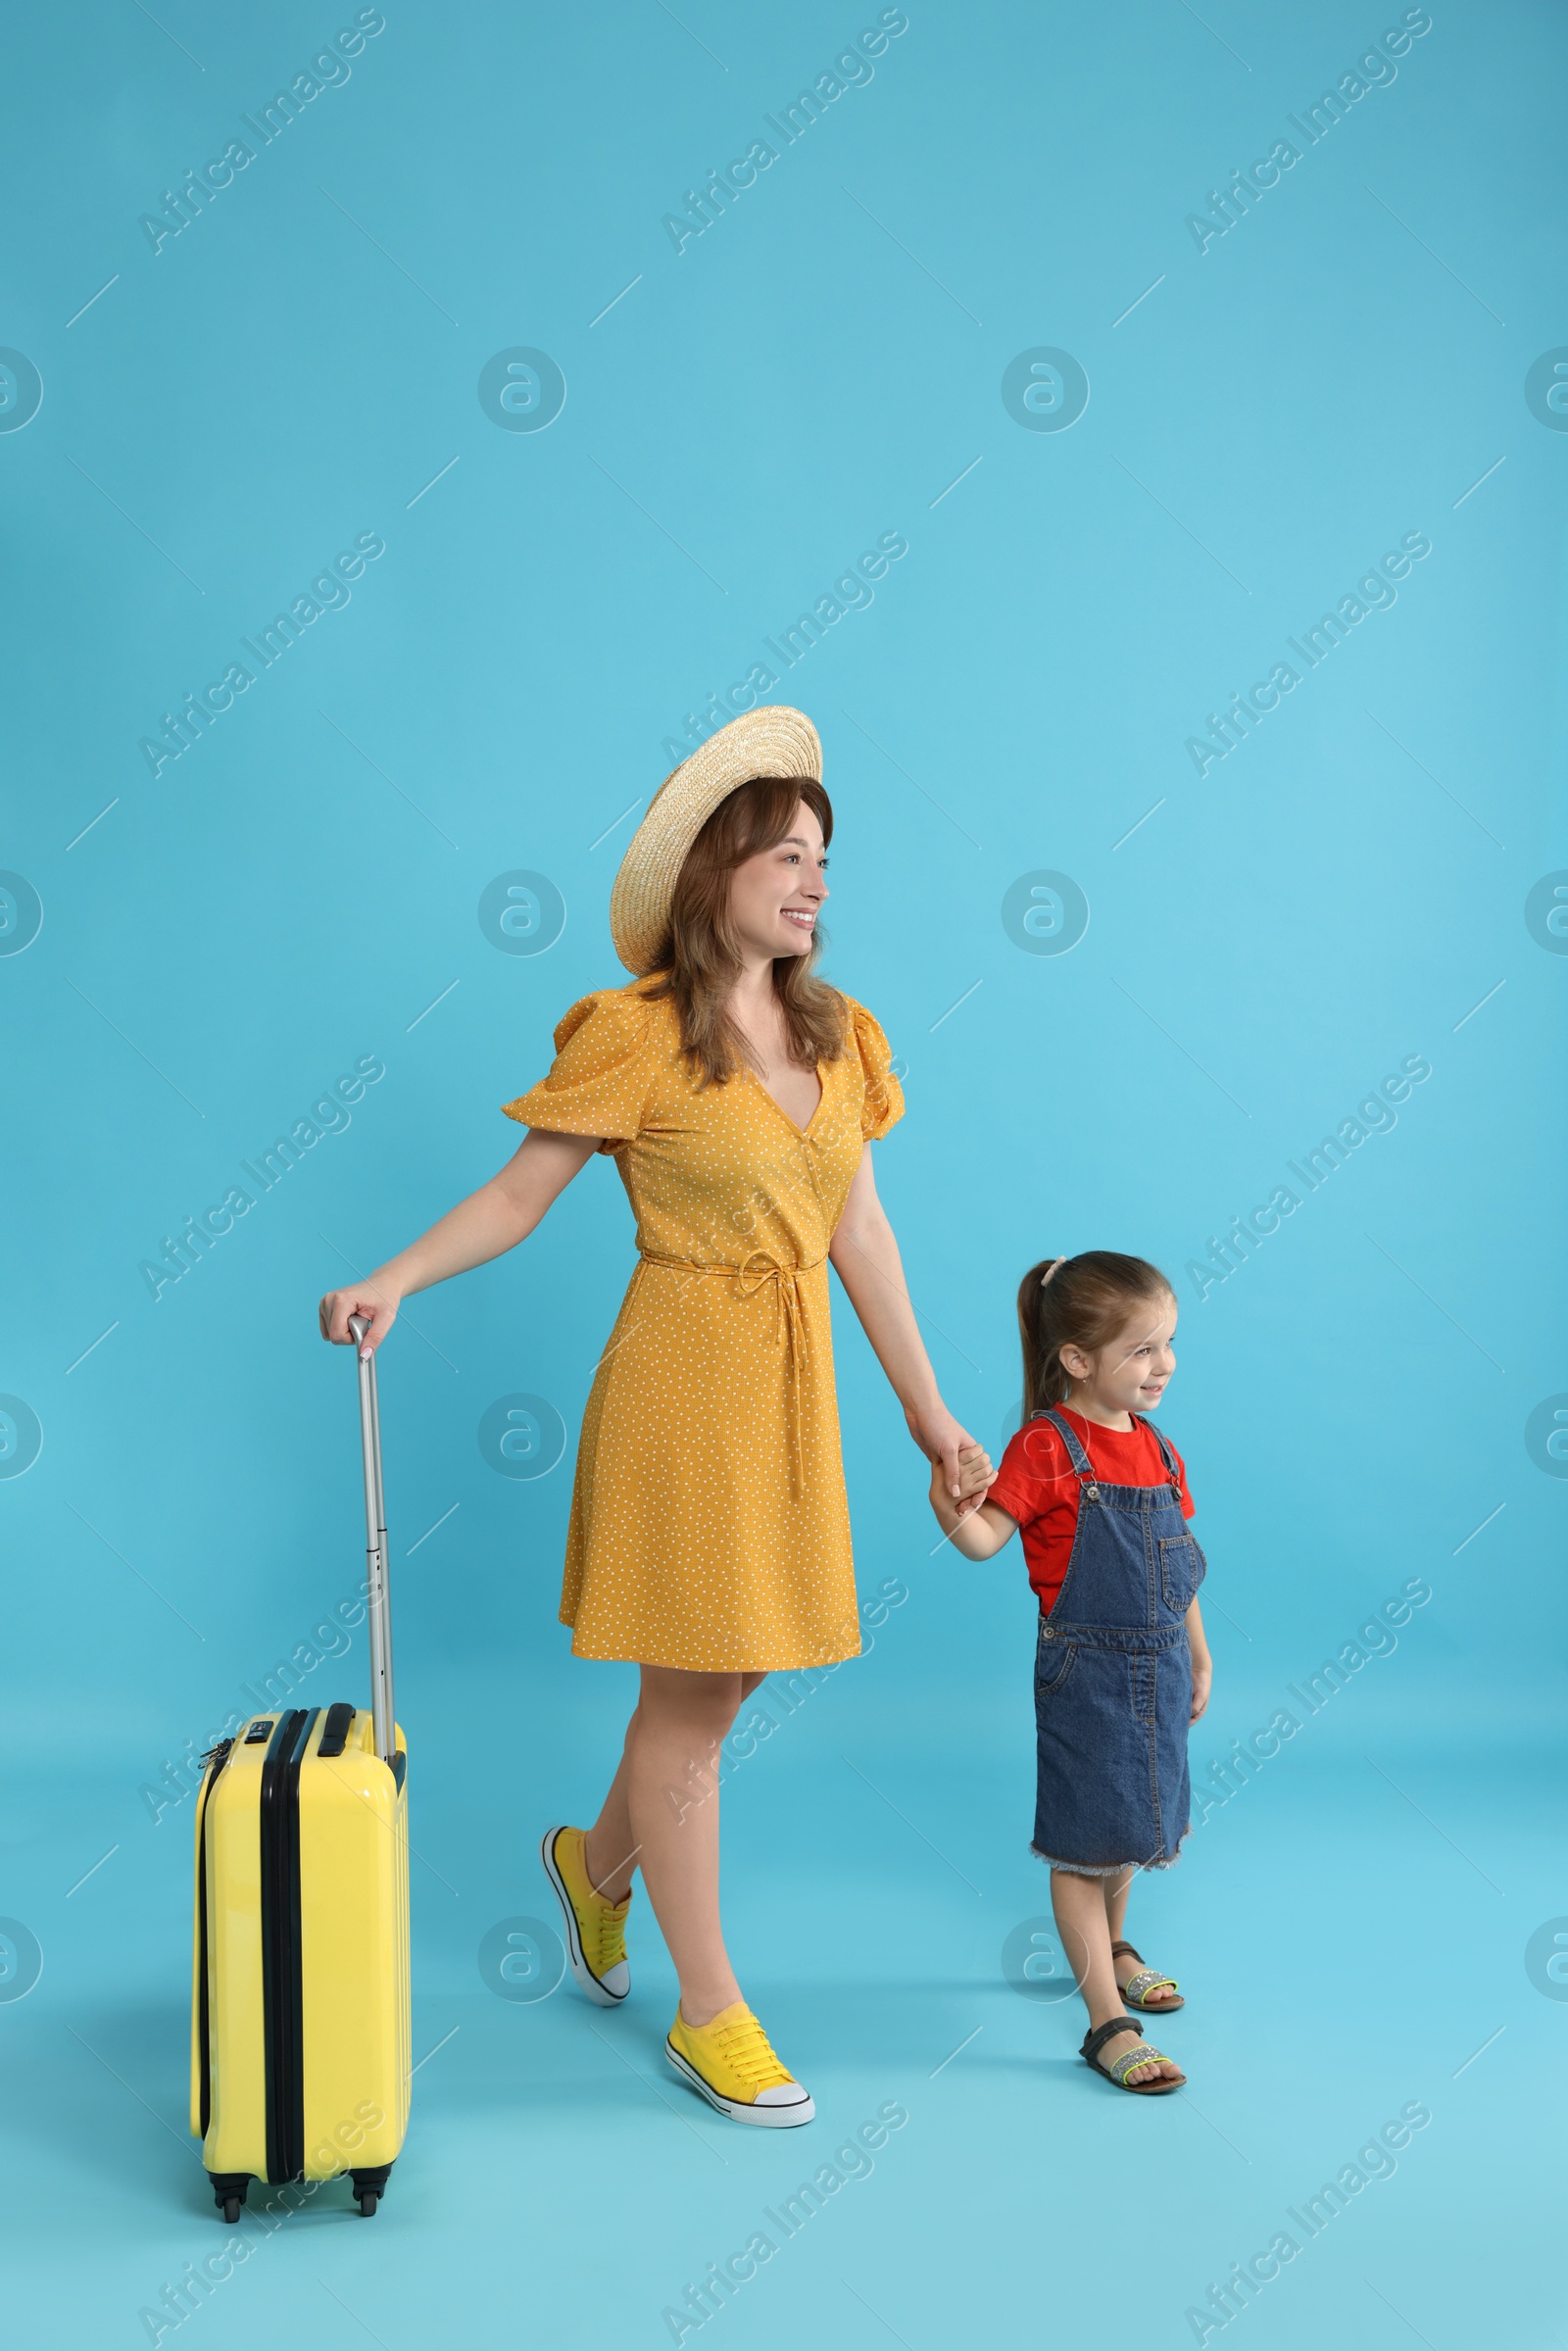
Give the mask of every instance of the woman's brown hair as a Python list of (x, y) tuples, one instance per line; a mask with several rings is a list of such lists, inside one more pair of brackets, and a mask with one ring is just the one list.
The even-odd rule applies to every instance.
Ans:
[[(820, 825), (824, 846), (832, 839), (832, 807), (821, 783), (811, 778), (764, 777), (752, 779), (729, 793), (708, 818), (682, 863), (672, 898), (669, 928), (645, 994), (673, 1000), (679, 1016), (683, 1050), (702, 1082), (721, 1084), (753, 1058), (745, 1040), (725, 1010), (725, 1000), (743, 964), (729, 913), (730, 875), (742, 862), (788, 838), (798, 806), (804, 801)], [(845, 1049), (845, 1000), (814, 972), (824, 938), (817, 928), (808, 955), (775, 958), (772, 981), (786, 1026), (791, 1059), (806, 1067), (836, 1060)]]
[(1020, 1284), (1017, 1305), (1024, 1370), (1024, 1418), (1064, 1400), (1072, 1384), (1060, 1361), (1060, 1347), (1069, 1344), (1092, 1355), (1109, 1343), (1137, 1304), (1175, 1297), (1170, 1283), (1157, 1267), (1141, 1258), (1094, 1249), (1055, 1264), (1048, 1257), (1030, 1268)]

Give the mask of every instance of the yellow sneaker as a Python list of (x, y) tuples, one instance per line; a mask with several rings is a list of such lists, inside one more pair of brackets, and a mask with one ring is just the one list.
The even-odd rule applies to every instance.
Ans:
[(624, 1950), (623, 1929), (631, 1895), (614, 1905), (598, 1892), (589, 1880), (583, 1858), (585, 1832), (565, 1825), (546, 1832), (541, 1844), (542, 1863), (561, 1904), (565, 1932), (565, 1945), (571, 1970), (578, 1984), (597, 2005), (617, 2006), (629, 1993), (629, 1970)]
[(776, 2057), (759, 2021), (744, 2002), (735, 2002), (703, 2027), (692, 2027), (678, 2014), (666, 2040), (666, 2053), (673, 2067), (720, 2112), (740, 2122), (770, 2127), (796, 2127), (813, 2120), (815, 2103)]

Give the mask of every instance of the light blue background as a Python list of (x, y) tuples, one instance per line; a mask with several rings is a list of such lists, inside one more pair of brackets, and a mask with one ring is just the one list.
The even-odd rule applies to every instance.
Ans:
[[(1555, 1818), (1563, 1488), (1525, 1449), (1528, 1415), (1562, 1390), (1560, 960), (1526, 930), (1531, 886), (1564, 865), (1564, 437), (1526, 408), (1526, 369), (1563, 342), (1560, 10), (1442, 4), (1397, 70), (1203, 253), (1186, 225), (1400, 10), (916, 5), (875, 68), (678, 256), (661, 221), (875, 19), (823, 7), (386, 8), (385, 30), (219, 198), (155, 255), (137, 218), (305, 67), (338, 21), (291, 1), (237, 17), (169, 0), (17, 26), (4, 118), (13, 195), (1, 337), (42, 372), (42, 409), (0, 444), (10, 527), (4, 858), (42, 898), (42, 931), (0, 967), (9, 1074), (9, 1292), (0, 1383), (39, 1417), (42, 1454), (0, 1494), (8, 1570), (6, 1910), (42, 1944), (41, 1982), (6, 2006), (11, 2329), (32, 2345), (148, 2341), (140, 2311), (224, 2243), (184, 2128), (190, 1805), (142, 1795), (361, 1575), (352, 1367), (315, 1337), (316, 1296), (401, 1246), (513, 1147), (497, 1106), (542, 1073), (564, 1007), (617, 977), (605, 916), (615, 861), (683, 724), (885, 531), (909, 551), (776, 689), (818, 723), (836, 810), (829, 972), (878, 1012), (907, 1069), (908, 1114), (878, 1165), (948, 1400), (995, 1450), (1017, 1407), (1012, 1291), (1030, 1259), (1100, 1245), (1150, 1254), (1179, 1281), (1181, 1368), (1164, 1414), (1199, 1497), (1217, 1688), (1192, 1747), (1197, 1782), (1411, 1576), (1434, 1597), (1133, 1903), (1133, 1935), (1191, 1994), (1165, 2032), (1191, 2091), (1137, 2109), (1076, 2062), (1080, 2016), (1007, 1987), (1002, 1942), (1049, 1902), (1030, 1858), (1032, 1608), (1016, 1549), (984, 1571), (936, 1555), (920, 1461), (842, 1298), (839, 1372), (861, 1588), (907, 1588), (875, 1641), (737, 1773), (727, 1799), (726, 1914), (742, 1982), (821, 2110), (808, 2133), (742, 2133), (687, 2100), (660, 2054), (674, 1986), (640, 1896), (627, 2010), (493, 1998), (475, 1953), (497, 1920), (546, 1912), (538, 1831), (591, 1813), (615, 1754), (632, 1670), (572, 1664), (555, 1608), (578, 1415), (631, 1258), (614, 1174), (592, 1167), (515, 1257), (415, 1302), (382, 1360), (401, 1706), (414, 1760), (416, 2097), (411, 2138), (372, 2234), (328, 2188), (176, 2331), (241, 2351), (301, 2326), (383, 2342), (667, 2343), (662, 2313), (886, 2100), (910, 2120), (710, 2326), (734, 2342), (941, 2345), (1000, 2329), (1139, 2347), (1195, 2340), (1186, 2312), (1410, 2100), (1433, 2122), (1246, 2314), (1252, 2345), (1545, 2342), (1564, 2009), (1524, 1948), (1567, 1905)], [(354, 590), (156, 781), (137, 744), (364, 531), (386, 542)], [(1432, 555), (1202, 781), (1183, 743), (1409, 531)], [(354, 1111), (156, 1304), (137, 1267), (363, 1055), (386, 1064)], [(1189, 1263), (1408, 1054), (1433, 1074), (1243, 1268), (1200, 1299)], [(496, 1476), (475, 1437), (487, 1406), (524, 1391), (561, 1412), (568, 1450), (539, 1481)], [(1092, 389), (1070, 431), (1020, 430), (999, 391), (1008, 362), (1039, 345), (1072, 353)], [(515, 345), (549, 353), (568, 389), (547, 431), (500, 431), (476, 396), (485, 362)], [(476, 919), (485, 886), (516, 867), (550, 876), (568, 912), (548, 954), (500, 954)], [(1000, 918), (1008, 886), (1041, 868), (1073, 877), (1092, 918), (1067, 955), (1022, 954)], [(364, 1638), (310, 1685), (314, 1703), (366, 1688)]]

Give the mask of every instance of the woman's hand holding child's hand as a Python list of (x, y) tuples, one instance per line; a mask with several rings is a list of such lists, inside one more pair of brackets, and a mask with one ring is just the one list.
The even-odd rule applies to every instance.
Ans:
[(971, 1442), (960, 1447), (956, 1455), (957, 1496), (953, 1495), (953, 1472), (947, 1463), (939, 1460), (933, 1466), (930, 1494), (932, 1503), (944, 1525), (951, 1519), (963, 1519), (977, 1509), (997, 1472), (984, 1448)]
[(928, 1496), (946, 1538), (965, 1556), (976, 1560), (991, 1557), (1013, 1531), (1013, 1522), (987, 1500), (987, 1492), (998, 1474), (983, 1446), (966, 1440), (951, 1461), (934, 1464)]
[[(933, 1495), (938, 1482), (961, 1518), (978, 1507), (980, 1490), (961, 1489), (961, 1496), (954, 1494), (960, 1481), (959, 1464), (966, 1454), (986, 1457), (965, 1430), (939, 1400), (933, 1405), (920, 1408), (906, 1406), (906, 1417), (912, 1439), (934, 1466)], [(987, 1474), (980, 1484), (982, 1488), (992, 1474), (987, 1460)]]
[(977, 1505), (975, 1497), (983, 1495), (998, 1474), (984, 1448), (977, 1444), (960, 1448), (957, 1458), (959, 1480), (958, 1514), (964, 1515)]

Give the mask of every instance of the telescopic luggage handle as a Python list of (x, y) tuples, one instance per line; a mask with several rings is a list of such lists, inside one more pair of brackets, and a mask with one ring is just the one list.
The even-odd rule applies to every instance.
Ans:
[(349, 1330), (356, 1343), (367, 1533), (367, 1577), (373, 1738), (376, 1751), (391, 1769), (395, 1767), (396, 1746), (388, 1580), (388, 1545), (382, 1475), (375, 1357), (363, 1351), (363, 1342), (371, 1325), (366, 1317), (350, 1317)]

